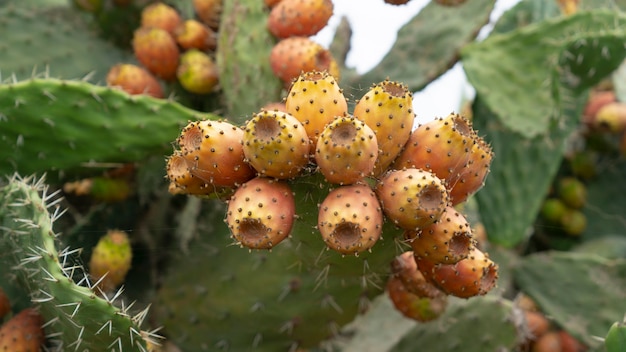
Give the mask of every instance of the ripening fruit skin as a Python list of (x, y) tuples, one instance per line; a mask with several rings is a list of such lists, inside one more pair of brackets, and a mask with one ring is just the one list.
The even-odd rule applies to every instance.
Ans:
[(412, 94), (404, 84), (397, 82), (386, 80), (371, 87), (356, 104), (353, 112), (354, 116), (367, 124), (376, 133), (380, 151), (374, 172), (377, 176), (385, 171), (397, 156), (410, 137), (415, 118), (415, 114), (412, 107), (413, 103)]
[(43, 318), (35, 308), (26, 308), (14, 316), (0, 327), (0, 351), (23, 352), (33, 352), (40, 351), (45, 341), (45, 335), (42, 326), (44, 322)]
[(493, 153), (489, 145), (477, 135), (469, 121), (460, 115), (453, 113), (444, 118), (439, 118), (417, 127), (412, 133), (403, 150), (395, 161), (392, 167), (398, 169), (413, 167), (430, 171), (446, 182), (447, 187), (450, 193), (451, 202), (453, 206), (464, 201), (472, 194), (482, 187), (490, 169)]
[(108, 86), (118, 88), (132, 95), (145, 94), (157, 98), (163, 98), (164, 94), (161, 85), (155, 76), (142, 67), (131, 64), (117, 64), (110, 69), (106, 77), (106, 82)]
[(222, 197), (232, 192), (232, 187), (222, 186), (217, 186), (208, 182), (201, 178), (193, 175), (191, 171), (195, 164), (195, 161), (190, 161), (184, 156), (182, 152), (177, 150), (170, 156), (166, 160), (166, 171), (170, 184), (168, 190), (171, 194), (183, 194), (199, 196), (213, 196)]
[(219, 74), (217, 66), (213, 59), (205, 53), (196, 49), (192, 49), (183, 53), (180, 59), (180, 64), (177, 70), (177, 77), (182, 87), (189, 92), (197, 94), (207, 94), (213, 92), (219, 81)]
[(543, 313), (535, 311), (527, 311), (523, 311), (525, 324), (529, 336), (526, 338), (531, 341), (535, 341), (549, 331), (550, 327), (550, 322)]
[(236, 187), (256, 176), (253, 168), (246, 162), (241, 142), (244, 134), (243, 130), (226, 121), (219, 121), (203, 120), (205, 121), (190, 122), (182, 131), (177, 141), (183, 156), (187, 160), (191, 174), (207, 183), (220, 187)]
[(392, 170), (384, 174), (378, 181), (375, 189), (382, 205), (385, 214), (395, 225), (408, 230), (415, 230), (431, 224), (437, 220), (448, 206), (449, 196), (444, 184), (437, 176), (430, 172), (419, 169), (410, 168), (402, 170)]
[(592, 125), (596, 115), (600, 108), (610, 103), (613, 103), (617, 101), (616, 94), (612, 91), (598, 91), (591, 93), (585, 107), (583, 114), (583, 122), (589, 125)]
[(620, 102), (612, 102), (602, 106), (597, 112), (593, 121), (593, 126), (599, 129), (608, 131), (609, 133), (618, 134), (624, 132), (626, 129), (626, 103)]
[(567, 206), (565, 205), (561, 199), (555, 198), (549, 198), (544, 201), (540, 212), (543, 218), (547, 221), (552, 224), (559, 224), (563, 216), (567, 210)]
[(558, 180), (557, 189), (559, 198), (563, 201), (563, 203), (569, 207), (576, 209), (579, 209), (583, 207), (587, 201), (587, 191), (586, 187), (583, 182), (574, 177), (565, 177)]
[(386, 288), (387, 293), (395, 308), (406, 317), (421, 322), (426, 322), (434, 320), (444, 312), (447, 306), (447, 297), (442, 295), (437, 297), (423, 297), (411, 292), (407, 289), (399, 278), (392, 276), (388, 280)]
[(132, 258), (132, 252), (129, 238), (125, 232), (117, 230), (109, 230), (106, 235), (102, 236), (94, 248), (90, 259), (89, 272), (92, 278), (97, 284), (98, 288), (104, 292), (109, 292), (114, 290), (124, 282), (126, 275), (130, 269)]
[(571, 334), (564, 330), (559, 330), (558, 333), (561, 345), (561, 352), (584, 352), (588, 350), (587, 346), (583, 345), (580, 341), (576, 340)]
[(587, 220), (586, 216), (581, 210), (568, 208), (564, 213), (561, 218), (559, 223), (564, 232), (569, 235), (575, 237), (581, 236), (587, 226)]
[(206, 25), (194, 19), (188, 19), (175, 28), (174, 35), (176, 41), (184, 50), (197, 49), (201, 51), (215, 50), (217, 43), (216, 33)]
[(498, 275), (498, 267), (485, 253), (474, 247), (466, 259), (464, 259), (454, 264), (437, 264), (425, 259), (415, 258), (418, 268), (424, 275), (430, 281), (447, 294), (462, 298), (469, 298), (474, 296), (487, 294), (491, 289), (495, 287)]
[(149, 5), (144, 8), (141, 13), (141, 26), (146, 28), (151, 27), (164, 29), (171, 34), (173, 34), (176, 27), (182, 23), (182, 19), (180, 15), (173, 7), (161, 2), (157, 2)]
[(4, 290), (0, 286), (0, 320), (1, 322), (4, 317), (4, 316), (10, 312), (11, 312), (11, 304), (9, 299)]
[(546, 333), (537, 339), (532, 346), (532, 352), (562, 352), (561, 344), (561, 340), (558, 332), (552, 331)]
[(234, 239), (242, 246), (251, 249), (271, 249), (285, 239), (291, 232), (295, 216), (295, 199), (292, 191), (288, 184), (282, 181), (261, 177), (257, 177), (240, 186), (228, 201), (228, 206), (225, 220), (228, 225)]
[(268, 19), (268, 29), (277, 38), (285, 38), (295, 36), (313, 36), (326, 26), (330, 18), (333, 14), (333, 4), (331, 0), (283, 0), (271, 9)]
[(398, 278), (403, 284), (406, 290), (420, 297), (426, 297), (435, 298), (445, 296), (445, 294), (431, 283), (426, 280), (422, 273), (418, 270), (413, 251), (407, 251), (394, 258), (391, 263), (391, 272), (393, 276)]
[(378, 143), (374, 131), (365, 123), (353, 117), (337, 117), (324, 128), (318, 140), (315, 155), (316, 162), (321, 172), (328, 182), (343, 185), (352, 184), (368, 176), (372, 175), (378, 153)]
[(301, 74), (296, 81), (292, 84), (285, 101), (287, 111), (296, 118), (303, 124), (311, 143), (311, 153), (315, 153), (317, 141), (325, 126), (339, 116), (348, 116), (348, 108), (347, 101), (335, 78), (331, 75), (325, 72), (317, 71), (312, 71)]
[(466, 218), (453, 207), (447, 207), (441, 215), (440, 218), (433, 223), (417, 230), (406, 230), (405, 237), (409, 242), (413, 250), (415, 256), (421, 259), (426, 259), (434, 263), (453, 264), (467, 257), (475, 245), (473, 240), (472, 231), (469, 223)]
[(180, 52), (176, 42), (170, 33), (165, 30), (158, 28), (147, 28), (143, 27), (138, 29), (134, 33), (132, 43), (134, 53), (138, 61), (151, 72), (157, 76), (165, 80), (171, 81), (175, 79), (180, 56)]
[(244, 129), (243, 144), (243, 150), (247, 161), (260, 175), (282, 179), (292, 178), (298, 175), (309, 162), (310, 141), (304, 128), (300, 121), (287, 112), (263, 110), (253, 116), (247, 123)]
[(282, 81), (287, 89), (291, 83), (303, 72), (316, 71), (327, 71), (338, 80), (339, 78), (339, 73), (336, 61), (329, 50), (307, 37), (298, 36), (286, 38), (281, 40), (275, 44), (270, 53), (270, 65), (273, 72)]
[(223, 4), (223, 0), (193, 0), (193, 6), (196, 14), (200, 20), (214, 30), (218, 29), (220, 21), (220, 17), (222, 10)]
[(370, 250), (379, 239), (382, 233), (383, 215), (379, 202), (371, 188), (366, 184), (355, 184), (353, 185), (341, 186), (331, 191), (319, 206), (318, 223), (318, 229), (328, 247), (340, 253), (357, 255), (366, 250)]

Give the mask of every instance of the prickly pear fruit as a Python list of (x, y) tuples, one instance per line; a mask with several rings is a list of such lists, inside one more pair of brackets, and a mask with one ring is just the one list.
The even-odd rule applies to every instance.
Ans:
[(586, 216), (581, 210), (568, 208), (562, 216), (560, 220), (560, 224), (564, 232), (569, 235), (576, 237), (582, 235), (587, 226), (587, 220)]
[(461, 298), (468, 298), (480, 295), (484, 295), (495, 287), (498, 275), (498, 266), (484, 253), (474, 246), (468, 257), (454, 264), (438, 264), (422, 258), (416, 258), (416, 262), (419, 270), (423, 273), (425, 277), (446, 293)]
[(607, 352), (618, 352), (626, 350), (626, 321), (622, 322), (615, 322), (610, 328), (605, 338), (604, 344)]
[(177, 77), (182, 87), (189, 92), (197, 94), (207, 94), (213, 91), (219, 80), (219, 75), (217, 66), (213, 59), (205, 53), (196, 49), (192, 49), (183, 53), (180, 59), (180, 64), (177, 70)]
[(272, 8), (268, 18), (268, 28), (271, 33), (278, 38), (285, 38), (295, 36), (303, 36), (305, 37), (314, 35), (326, 26), (333, 13), (333, 4), (331, 0), (284, 0)]
[(478, 136), (467, 119), (457, 114), (451, 114), (444, 118), (439, 118), (419, 126), (413, 131), (403, 150), (393, 164), (393, 168), (398, 169), (413, 167), (430, 171), (446, 182), (449, 191), (452, 205), (456, 205), (466, 200), (468, 196), (476, 192), (482, 186), (489, 171), (493, 154), (488, 144)]
[(23, 352), (31, 352), (40, 351), (45, 341), (44, 331), (42, 327), (43, 323), (43, 318), (38, 311), (33, 308), (26, 308), (6, 322), (0, 329), (0, 351)]
[(286, 105), (285, 103), (281, 101), (282, 102), (270, 102), (262, 106), (260, 110), (272, 111), (276, 111), (287, 112)]
[(215, 50), (217, 43), (216, 33), (208, 26), (194, 19), (188, 19), (181, 24), (175, 29), (174, 34), (175, 40), (184, 50), (197, 49), (201, 51)]
[(388, 280), (386, 287), (387, 293), (395, 308), (406, 317), (421, 322), (425, 322), (433, 320), (440, 316), (445, 310), (447, 306), (447, 297), (442, 295), (437, 297), (422, 297), (408, 290), (399, 278), (392, 276)]
[(68, 182), (63, 185), (63, 191), (67, 194), (73, 194), (79, 196), (89, 196), (98, 201), (107, 202), (117, 202), (126, 200), (131, 192), (131, 187), (128, 180), (121, 178), (99, 177), (93, 177), (72, 182)]
[(114, 290), (124, 282), (126, 275), (130, 269), (132, 258), (132, 252), (129, 238), (125, 232), (117, 230), (110, 230), (103, 236), (102, 236), (94, 248), (90, 259), (89, 272), (93, 280), (97, 283), (97, 287), (104, 292), (109, 292)]
[(295, 199), (292, 191), (288, 184), (282, 181), (261, 177), (257, 177), (241, 185), (228, 201), (228, 208), (226, 214), (226, 221), (234, 239), (242, 246), (252, 249), (271, 249), (285, 239), (291, 232), (295, 216)]
[(412, 94), (406, 85), (386, 80), (372, 86), (355, 105), (353, 115), (365, 123), (373, 129), (377, 137), (380, 151), (374, 172), (377, 176), (385, 171), (397, 156), (408, 140), (414, 123), (415, 115), (413, 111)]
[(366, 184), (356, 184), (352, 185), (341, 186), (331, 191), (319, 206), (318, 223), (318, 229), (328, 247), (343, 254), (356, 254), (371, 249), (381, 236), (383, 221), (383, 214), (379, 202), (371, 188)]
[(400, 279), (408, 291), (420, 297), (427, 297), (434, 298), (444, 296), (446, 295), (431, 283), (426, 280), (422, 273), (418, 270), (413, 251), (407, 251), (394, 258), (391, 263), (391, 269), (392, 275)]
[(219, 25), (221, 12), (222, 12), (223, 0), (193, 0), (193, 5), (195, 12), (200, 20), (214, 30), (218, 29)]
[(336, 79), (331, 75), (326, 72), (316, 71), (302, 73), (292, 85), (285, 100), (286, 107), (288, 112), (299, 120), (303, 124), (311, 142), (311, 152), (315, 154), (315, 149), (317, 144), (317, 140), (327, 124), (334, 120), (338, 116), (347, 116), (348, 112), (347, 102), (342, 90), (338, 85)]
[(573, 177), (566, 177), (559, 179), (557, 186), (558, 194), (560, 199), (568, 206), (575, 209), (579, 209), (583, 207), (587, 200), (587, 191), (586, 187), (583, 182)]
[(4, 316), (10, 312), (11, 312), (11, 304), (9, 299), (4, 290), (0, 286), (0, 320), (1, 322), (4, 317)]
[(172, 34), (174, 33), (175, 28), (181, 24), (182, 20), (180, 15), (173, 7), (161, 2), (155, 2), (145, 7), (141, 13), (141, 27), (147, 27), (160, 28)]
[(147, 28), (143, 27), (138, 29), (134, 32), (132, 43), (134, 53), (139, 62), (151, 72), (157, 76), (167, 80), (174, 80), (176, 77), (176, 71), (178, 66), (180, 53), (177, 44), (172, 36), (165, 30), (158, 28)]
[(244, 129), (243, 142), (243, 150), (247, 161), (261, 175), (283, 179), (292, 178), (298, 175), (309, 162), (310, 141), (304, 128), (300, 121), (288, 113), (277, 111), (270, 112), (263, 109), (249, 120)]
[(264, 4), (269, 8), (271, 9), (272, 8), (282, 1), (283, 0), (264, 0)]
[(393, 5), (402, 5), (406, 4), (411, 0), (384, 0), (385, 3)]
[(594, 126), (600, 129), (606, 130), (611, 133), (618, 134), (626, 130), (626, 103), (620, 102), (613, 102), (603, 105), (597, 112), (593, 121)]
[(527, 340), (532, 341), (536, 341), (540, 337), (549, 331), (550, 327), (550, 322), (543, 313), (536, 311), (529, 311), (527, 310), (523, 312), (524, 316), (524, 321), (527, 332)]
[(353, 117), (337, 117), (324, 128), (318, 140), (315, 155), (316, 162), (321, 172), (328, 182), (343, 185), (352, 184), (368, 176), (372, 175), (378, 154), (378, 143), (374, 131), (365, 123)]
[(183, 155), (188, 162), (191, 174), (207, 183), (221, 187), (232, 187), (237, 186), (253, 178), (255, 174), (253, 169), (246, 162), (241, 142), (244, 134), (243, 130), (226, 121), (217, 121), (205, 120), (190, 123), (183, 129), (177, 141)]
[(563, 216), (567, 210), (567, 206), (563, 202), (561, 199), (555, 198), (549, 198), (544, 201), (540, 212), (543, 218), (548, 222), (554, 224), (559, 224)]
[(117, 64), (110, 69), (106, 77), (106, 82), (108, 86), (119, 88), (132, 95), (145, 94), (158, 98), (163, 98), (164, 96), (163, 91), (159, 82), (153, 75), (144, 68), (131, 64)]
[(276, 76), (282, 80), (286, 87), (303, 72), (316, 71), (329, 71), (337, 80), (339, 71), (331, 72), (332, 67), (336, 70), (336, 62), (330, 51), (307, 37), (290, 37), (281, 40), (273, 47), (270, 53), (270, 65), (273, 72)]
[(392, 170), (384, 174), (379, 180), (376, 187), (376, 192), (382, 205), (384, 212), (393, 223), (402, 228), (409, 230), (415, 230), (433, 223), (440, 217), (448, 205), (449, 201), (448, 193), (442, 180), (432, 173), (419, 169), (410, 168), (402, 170)]
[(583, 114), (583, 121), (588, 124), (591, 124), (600, 108), (610, 103), (613, 103), (617, 101), (616, 96), (614, 91), (600, 91), (596, 92), (592, 92), (590, 95), (585, 107)]
[(417, 258), (424, 259), (437, 263), (449, 264), (453, 264), (467, 257), (474, 246), (472, 231), (469, 223), (464, 216), (452, 207), (447, 207), (438, 220), (431, 224), (416, 230), (406, 230), (405, 235), (412, 247), (414, 254)]

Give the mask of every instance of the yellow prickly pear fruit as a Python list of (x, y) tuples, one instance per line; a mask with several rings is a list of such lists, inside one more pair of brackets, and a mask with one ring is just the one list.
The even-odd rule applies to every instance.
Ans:
[(199, 94), (207, 94), (213, 91), (218, 82), (218, 71), (217, 66), (213, 60), (207, 54), (196, 49), (187, 51), (181, 56), (180, 65), (177, 70), (177, 76), (180, 83), (188, 92)]
[(626, 104), (619, 102), (614, 102), (605, 105), (600, 108), (597, 112), (594, 121), (594, 125), (599, 128), (608, 130), (609, 132), (617, 134), (622, 132), (626, 130)]
[(94, 248), (91, 256), (89, 268), (90, 274), (92, 278), (97, 284), (98, 288), (104, 292), (112, 291), (122, 284), (131, 266), (132, 256), (131, 246), (128, 236), (125, 232), (117, 230), (109, 230), (98, 242)]

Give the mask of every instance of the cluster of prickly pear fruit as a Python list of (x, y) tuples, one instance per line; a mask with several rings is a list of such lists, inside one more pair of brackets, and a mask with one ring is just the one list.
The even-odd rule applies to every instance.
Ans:
[(554, 195), (547, 198), (542, 205), (541, 214), (547, 225), (559, 227), (565, 233), (572, 236), (578, 236), (582, 234), (586, 227), (587, 220), (585, 215), (581, 210), (586, 203), (587, 191), (585, 184), (578, 178), (572, 176), (568, 176), (557, 179), (556, 182)]

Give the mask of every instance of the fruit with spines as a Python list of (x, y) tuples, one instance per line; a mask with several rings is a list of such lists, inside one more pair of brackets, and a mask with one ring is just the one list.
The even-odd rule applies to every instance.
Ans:
[(380, 150), (374, 173), (378, 175), (385, 171), (398, 155), (403, 147), (407, 143), (413, 127), (415, 117), (412, 94), (404, 84), (393, 81), (386, 80), (372, 86), (355, 105), (353, 115), (360, 120), (366, 123), (376, 134)]
[(154, 75), (142, 67), (131, 64), (117, 64), (110, 69), (106, 77), (106, 81), (107, 85), (115, 88), (119, 88), (124, 91), (132, 95), (142, 94), (146, 94), (156, 98), (163, 98), (164, 94), (161, 85)]
[(338, 187), (332, 190), (325, 198), (319, 206), (318, 221), (318, 230), (328, 247), (340, 253), (357, 255), (362, 252), (371, 249), (381, 237), (383, 222), (383, 213), (379, 202), (371, 188), (366, 184), (355, 184)]
[(424, 275), (430, 281), (447, 294), (462, 298), (468, 298), (480, 295), (485, 295), (496, 286), (498, 275), (498, 265), (493, 262), (487, 255), (475, 247), (473, 247), (467, 258), (461, 260), (454, 264), (445, 264), (435, 263), (429, 260), (415, 257), (418, 268)]
[(283, 181), (261, 177), (257, 177), (241, 185), (228, 201), (228, 208), (226, 212), (226, 221), (233, 237), (241, 246), (251, 249), (272, 249), (290, 235), (295, 217), (295, 198), (289, 185)]
[(43, 318), (35, 308), (26, 308), (8, 320), (5, 324), (0, 327), (0, 351), (23, 352), (31, 352), (40, 351), (45, 341), (45, 334), (42, 326), (44, 322)]
[(207, 94), (213, 92), (219, 81), (219, 75), (217, 66), (212, 58), (204, 52), (197, 49), (191, 49), (184, 52), (180, 58), (180, 63), (177, 69), (176, 75), (182, 87), (189, 92), (197, 94)]
[(171, 81), (176, 78), (176, 72), (179, 62), (180, 52), (176, 42), (170, 33), (163, 29), (150, 27), (152, 28), (141, 27), (134, 32), (132, 41), (133, 51), (138, 61), (151, 72), (164, 80)]
[(174, 36), (176, 41), (184, 50), (197, 49), (201, 51), (208, 51), (216, 49), (217, 42), (216, 33), (208, 26), (194, 19), (187, 19), (177, 27), (174, 32)]
[(338, 116), (348, 116), (348, 108), (347, 101), (335, 78), (327, 72), (321, 71), (303, 72), (291, 86), (285, 101), (287, 111), (296, 118), (303, 124), (311, 143), (311, 152), (315, 153), (318, 138), (327, 124), (334, 120)]
[(409, 242), (413, 250), (414, 255), (421, 259), (426, 259), (432, 262), (447, 264), (454, 264), (467, 257), (475, 245), (470, 225), (466, 218), (454, 208), (449, 206), (444, 211), (439, 218), (433, 223), (415, 230), (409, 230), (405, 231), (405, 237)]
[(433, 223), (440, 217), (450, 202), (448, 192), (442, 180), (432, 173), (421, 169), (409, 168), (401, 170), (391, 170), (381, 176), (376, 185), (376, 193), (382, 205), (385, 214), (395, 225), (408, 230), (415, 230)]
[(439, 317), (445, 310), (447, 306), (447, 297), (443, 295), (435, 297), (430, 297), (420, 296), (408, 290), (399, 278), (392, 276), (387, 281), (386, 289), (387, 293), (395, 308), (406, 317), (421, 322), (426, 322), (431, 321)]
[(223, 0), (193, 0), (193, 6), (196, 14), (200, 20), (211, 28), (217, 30), (219, 26), (220, 20), (220, 16), (222, 12)]
[(310, 142), (304, 127), (298, 119), (286, 112), (261, 110), (253, 116), (244, 127), (243, 144), (243, 151), (247, 161), (260, 175), (282, 179), (292, 178), (298, 175), (309, 162)]
[(378, 143), (375, 133), (368, 125), (352, 116), (339, 116), (327, 124), (318, 139), (314, 157), (317, 165), (327, 181), (331, 183), (343, 185), (352, 184), (368, 176), (372, 176), (378, 153)]
[(141, 16), (141, 27), (149, 28), (150, 27), (162, 29), (173, 35), (175, 30), (182, 22), (182, 19), (179, 13), (173, 7), (161, 2), (155, 2), (142, 9)]
[(489, 145), (474, 131), (470, 121), (458, 114), (452, 113), (446, 117), (433, 120), (419, 126), (414, 130), (404, 148), (394, 163), (392, 167), (398, 169), (413, 167), (431, 171), (445, 182), (450, 194), (450, 199), (453, 206), (464, 201), (472, 194), (482, 187), (489, 172), (493, 153)]
[(333, 14), (333, 4), (331, 0), (283, 0), (271, 9), (268, 19), (268, 28), (271, 33), (278, 38), (285, 38), (295, 36), (301, 36), (306, 37), (315, 35), (326, 26), (330, 18)]
[(328, 71), (335, 79), (339, 80), (339, 70), (335, 59), (329, 50), (307, 37), (298, 36), (286, 38), (281, 40), (272, 47), (270, 54), (270, 65), (273, 72), (284, 84), (287, 88), (302, 72), (317, 71)]
[(587, 189), (584, 183), (578, 179), (574, 177), (565, 177), (558, 180), (557, 185), (557, 190), (559, 198), (563, 201), (563, 203), (569, 207), (576, 209), (580, 209), (586, 204), (588, 195), (587, 194)]
[(190, 123), (184, 127), (177, 141), (183, 156), (188, 162), (191, 174), (207, 183), (221, 187), (235, 187), (253, 178), (255, 174), (251, 166), (246, 162), (241, 142), (244, 133), (242, 129), (226, 121), (203, 120)]
[(426, 280), (423, 274), (418, 270), (413, 251), (406, 251), (394, 258), (391, 263), (391, 271), (392, 275), (398, 278), (403, 284), (406, 290), (420, 297), (426, 297), (435, 298), (445, 296), (444, 293), (430, 282)]
[(109, 230), (105, 235), (101, 237), (92, 252), (89, 265), (89, 273), (100, 290), (105, 293), (110, 293), (121, 285), (125, 280), (127, 274), (130, 269), (132, 260), (132, 251), (129, 238), (126, 232), (118, 230)]

